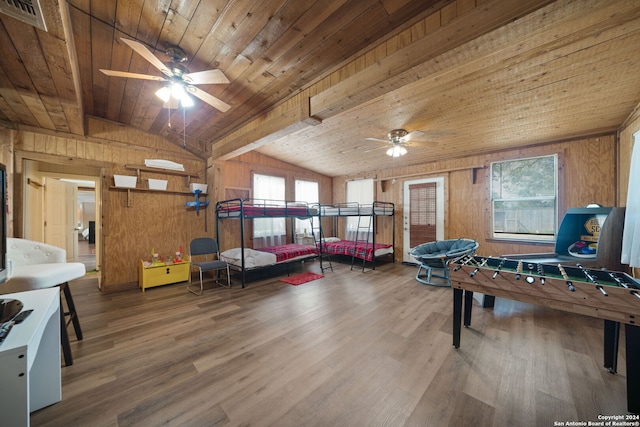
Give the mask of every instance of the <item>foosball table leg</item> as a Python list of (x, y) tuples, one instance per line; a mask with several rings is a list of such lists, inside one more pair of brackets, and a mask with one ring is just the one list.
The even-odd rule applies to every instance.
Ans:
[(485, 295), (483, 299), (483, 302), (482, 307), (485, 308), (494, 308), (495, 302), (495, 296), (487, 295)]
[(469, 327), (471, 322), (471, 317), (473, 302), (473, 292), (468, 290), (465, 291), (464, 300), (464, 325), (465, 327)]
[(635, 325), (625, 324), (626, 358), (627, 380), (627, 401), (628, 411), (635, 414), (640, 414), (640, 368), (637, 362), (640, 358), (640, 327)]
[(453, 346), (457, 349), (460, 345), (461, 326), (462, 316), (462, 310), (463, 290), (455, 288), (453, 290)]
[(611, 373), (617, 373), (617, 363), (619, 343), (619, 339), (620, 323), (610, 320), (604, 320), (604, 367)]

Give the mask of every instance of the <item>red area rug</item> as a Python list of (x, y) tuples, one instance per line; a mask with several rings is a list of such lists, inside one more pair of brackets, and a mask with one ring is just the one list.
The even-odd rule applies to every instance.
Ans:
[(309, 272), (305, 272), (297, 275), (288, 277), (281, 279), (281, 281), (295, 286), (308, 282), (325, 277), (323, 275)]

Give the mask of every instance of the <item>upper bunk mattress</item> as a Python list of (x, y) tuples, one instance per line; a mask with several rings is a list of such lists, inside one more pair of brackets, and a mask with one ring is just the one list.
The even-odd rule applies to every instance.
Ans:
[(375, 202), (371, 204), (348, 203), (335, 205), (320, 205), (320, 215), (329, 217), (334, 216), (390, 216), (394, 214), (394, 204), (385, 202)]
[(220, 218), (237, 218), (241, 216), (254, 218), (265, 217), (295, 217), (304, 218), (318, 215), (318, 209), (301, 202), (274, 202), (253, 200), (251, 201), (242, 201), (238, 199), (233, 200), (218, 202), (216, 206), (216, 215)]

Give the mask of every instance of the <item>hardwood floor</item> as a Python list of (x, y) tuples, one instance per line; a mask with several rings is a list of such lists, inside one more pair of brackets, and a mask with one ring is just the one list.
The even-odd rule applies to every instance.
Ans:
[(86, 240), (78, 240), (78, 253), (76, 258), (71, 260), (73, 262), (79, 262), (84, 264), (87, 272), (90, 272), (96, 269), (96, 257), (95, 244), (91, 244)]
[[(201, 298), (187, 292), (184, 284), (106, 294), (101, 294), (93, 277), (71, 283), (85, 338), (73, 344), (74, 366), (63, 367), (63, 401), (31, 414), (32, 426), (235, 426), (239, 425), (320, 426), (553, 426), (555, 421), (597, 421), (598, 414), (613, 415), (627, 413), (624, 350), (622, 341), (618, 375), (609, 374), (602, 366), (602, 324), (599, 320), (498, 298), (494, 312), (475, 307), (471, 328), (463, 330), (460, 350), (452, 347), (452, 289), (426, 286), (415, 281), (415, 267), (398, 264), (379, 265), (375, 271), (351, 271), (347, 265), (334, 263), (334, 272), (327, 271), (324, 278), (295, 287), (279, 281), (280, 276), (250, 282), (243, 290), (236, 279), (232, 289), (207, 286)], [(306, 263), (305, 268), (318, 273), (318, 263)]]

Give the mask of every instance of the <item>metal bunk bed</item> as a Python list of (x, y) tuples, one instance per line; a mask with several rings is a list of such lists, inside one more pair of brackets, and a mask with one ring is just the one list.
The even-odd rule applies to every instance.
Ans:
[[(395, 231), (394, 222), (395, 208), (394, 203), (375, 201), (371, 204), (362, 204), (354, 202), (334, 205), (319, 205), (320, 229), (320, 238), (318, 243), (320, 264), (323, 270), (323, 258), (332, 255), (344, 255), (351, 256), (351, 268), (353, 268), (356, 259), (362, 259), (362, 269), (364, 273), (367, 261), (371, 262), (371, 269), (375, 270), (376, 258), (390, 254), (393, 262), (394, 260), (393, 253), (395, 245)], [(337, 220), (341, 217), (359, 217), (355, 231), (356, 235), (355, 240), (343, 240), (336, 242), (330, 242), (324, 235), (322, 228), (322, 218), (334, 218), (334, 230), (337, 230)], [(390, 245), (380, 244), (376, 242), (377, 217), (387, 217), (391, 219), (392, 241)], [(363, 218), (370, 219), (363, 224)]]
[[(231, 260), (229, 252), (224, 250), (221, 254), (230, 265), (232, 269), (241, 272), (242, 287), (246, 287), (246, 272), (259, 269), (316, 258), (318, 254), (316, 246), (290, 244), (256, 250), (245, 247), (245, 220), (260, 218), (287, 218), (310, 219), (313, 223), (313, 217), (318, 215), (318, 206), (309, 206), (306, 202), (269, 200), (263, 199), (244, 199), (238, 198), (216, 202), (216, 237), (220, 245), (221, 220), (232, 219), (239, 220), (240, 228), (240, 246), (232, 250), (238, 255)], [(291, 237), (295, 237), (293, 220), (291, 223)], [(247, 265), (247, 259), (251, 259), (252, 265)]]

